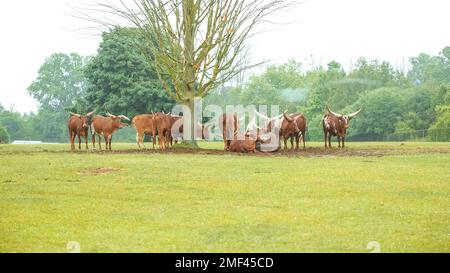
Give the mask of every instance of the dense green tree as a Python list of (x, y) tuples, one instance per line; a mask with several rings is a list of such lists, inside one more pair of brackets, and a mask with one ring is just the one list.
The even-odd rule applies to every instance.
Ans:
[(140, 40), (139, 34), (136, 30), (128, 28), (117, 28), (109, 32), (105, 32), (97, 54), (90, 61), (85, 70), (85, 75), (89, 84), (85, 95), (83, 99), (79, 104), (85, 111), (96, 108), (101, 112), (109, 111), (113, 113), (126, 115), (132, 117), (138, 114), (147, 113), (154, 111), (164, 111), (169, 112), (175, 103), (164, 91), (160, 83), (156, 74), (149, 65), (141, 51), (136, 46), (137, 40)]
[(48, 57), (38, 71), (38, 77), (27, 89), (30, 95), (38, 101), (41, 109), (53, 111), (64, 111), (68, 108), (72, 107), (77, 98), (84, 94), (86, 83), (83, 73), (83, 69), (86, 59), (75, 53), (68, 54), (56, 53)]
[(84, 66), (87, 60), (76, 53), (66, 54), (60, 53), (56, 53), (48, 57), (38, 71), (38, 77), (27, 89), (30, 95), (36, 99), (39, 103), (39, 108), (37, 116), (28, 118), (34, 119), (29, 124), (29, 130), (33, 132), (39, 132), (39, 136), (35, 136), (28, 134), (27, 138), (35, 138), (39, 140), (51, 142), (61, 142), (67, 139), (67, 122), (69, 109), (76, 112), (73, 108), (75, 102), (85, 94), (86, 82), (83, 73)]
[(10, 136), (8, 132), (5, 127), (3, 127), (0, 123), (0, 144), (8, 144), (10, 141)]
[(278, 105), (284, 109), (290, 109), (291, 111), (295, 111), (298, 105), (305, 101), (306, 97), (306, 92), (303, 86), (303, 78), (301, 64), (293, 60), (291, 60), (285, 64), (277, 66), (269, 66), (263, 74), (252, 76), (244, 87), (240, 95), (240, 100), (242, 104), (251, 105)]
[(412, 67), (408, 74), (408, 79), (416, 85), (426, 83), (432, 83), (440, 85), (443, 84), (450, 84), (450, 45), (442, 50), (439, 56), (432, 56), (423, 53), (411, 58), (410, 60)]
[(396, 129), (396, 125), (402, 118), (406, 103), (405, 102), (405, 96), (403, 93), (401, 88), (395, 87), (384, 87), (362, 95), (355, 104), (344, 109), (342, 112), (349, 112), (362, 106), (364, 107), (364, 112), (352, 121), (352, 124), (349, 136), (355, 138), (366, 140), (384, 140), (383, 137), (394, 133)]
[(0, 109), (0, 124), (6, 129), (10, 136), (11, 140), (15, 140), (22, 139), (29, 137), (25, 120), (21, 114), (17, 112), (5, 110), (2, 106)]

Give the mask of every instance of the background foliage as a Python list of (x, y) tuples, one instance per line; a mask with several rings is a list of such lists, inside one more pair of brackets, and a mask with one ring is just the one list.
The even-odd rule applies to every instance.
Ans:
[[(337, 61), (332, 61), (325, 67), (320, 66), (305, 69), (302, 63), (292, 60), (284, 64), (268, 66), (263, 73), (253, 75), (241, 84), (233, 86), (226, 85), (216, 89), (205, 98), (204, 105), (215, 104), (224, 107), (228, 105), (277, 105), (292, 112), (303, 112), (308, 119), (308, 140), (321, 140), (323, 136), (321, 122), (327, 103), (335, 112), (350, 113), (364, 106), (364, 112), (353, 120), (349, 132), (349, 138), (355, 140), (404, 140), (418, 137), (436, 141), (450, 141), (450, 47), (446, 47), (435, 57), (423, 53), (411, 58), (408, 71), (400, 71), (387, 62), (360, 58), (353, 67), (347, 71)], [(12, 140), (40, 140), (46, 142), (68, 142), (66, 123), (71, 111), (83, 113), (96, 109), (98, 114), (109, 112), (116, 114), (125, 114), (131, 118), (138, 114), (160, 111), (170, 111), (174, 103), (165, 92), (141, 51), (134, 45), (140, 38), (135, 30), (127, 28), (117, 28), (103, 34), (103, 40), (95, 56), (83, 57), (75, 53), (70, 54), (56, 53), (50, 56), (38, 71), (38, 77), (27, 90), (39, 103), (39, 112), (23, 114), (0, 107), (0, 125)], [(115, 140), (134, 141), (134, 130), (128, 127), (115, 136)]]

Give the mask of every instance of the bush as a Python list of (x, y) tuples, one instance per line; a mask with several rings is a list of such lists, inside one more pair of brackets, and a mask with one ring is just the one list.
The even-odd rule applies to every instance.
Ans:
[(8, 132), (4, 127), (0, 125), (0, 144), (6, 144), (10, 142), (10, 136)]
[(430, 127), (429, 132), (430, 139), (433, 141), (450, 141), (450, 105), (446, 106), (441, 106), (437, 108), (438, 116), (436, 122)]

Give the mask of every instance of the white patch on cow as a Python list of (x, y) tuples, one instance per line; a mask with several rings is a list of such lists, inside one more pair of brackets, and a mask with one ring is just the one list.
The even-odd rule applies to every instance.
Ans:
[(348, 125), (349, 121), (348, 117), (346, 116), (343, 117), (345, 125)]
[(324, 122), (325, 128), (329, 130), (330, 129), (330, 125), (328, 116), (326, 116), (326, 118), (325, 116), (323, 120)]

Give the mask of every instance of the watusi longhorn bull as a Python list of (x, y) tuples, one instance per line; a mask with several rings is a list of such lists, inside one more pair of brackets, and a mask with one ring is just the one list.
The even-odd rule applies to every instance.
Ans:
[(89, 118), (94, 114), (95, 110), (85, 115), (83, 115), (78, 114), (70, 112), (71, 116), (69, 120), (68, 121), (68, 127), (71, 146), (71, 150), (75, 150), (75, 137), (77, 137), (78, 135), (79, 148), (81, 151), (81, 137), (85, 138), (86, 149), (88, 149), (88, 138), (89, 122)]
[[(327, 140), (328, 142), (328, 147), (331, 148), (331, 136), (337, 136), (339, 144), (339, 149), (340, 147), (345, 148), (345, 139), (347, 131), (350, 122), (356, 115), (360, 114), (363, 110), (362, 108), (358, 111), (354, 113), (348, 115), (344, 115), (331, 111), (329, 107), (326, 106), (328, 113), (325, 114), (322, 121), (324, 134), (325, 148), (327, 148)], [(342, 141), (342, 146), (341, 144)]]
[(123, 115), (116, 116), (109, 113), (108, 112), (106, 117), (99, 115), (94, 118), (92, 122), (91, 126), (92, 142), (95, 149), (95, 139), (96, 135), (98, 136), (99, 146), (100, 151), (101, 149), (101, 136), (103, 136), (106, 144), (106, 150), (111, 150), (112, 135), (119, 129), (121, 129), (129, 125), (121, 122), (124, 119), (130, 121), (130, 119)]
[(288, 115), (287, 111), (280, 115), (276, 117), (270, 118), (265, 116), (261, 114), (255, 110), (255, 114), (264, 119), (266, 123), (267, 132), (278, 132), (280, 139), (283, 139), (284, 143), (284, 149), (287, 150), (287, 141), (291, 138), (291, 149), (294, 149), (293, 138), (297, 137), (301, 132), (298, 126), (297, 121), (297, 115)]

